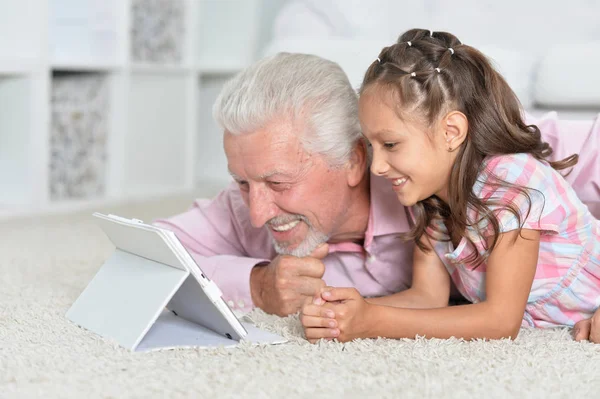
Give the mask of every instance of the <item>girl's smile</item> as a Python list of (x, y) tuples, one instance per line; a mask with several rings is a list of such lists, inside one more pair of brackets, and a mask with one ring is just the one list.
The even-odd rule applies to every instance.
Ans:
[(456, 153), (448, 151), (449, 140), (454, 139), (452, 125), (455, 115), (452, 113), (430, 128), (414, 120), (403, 120), (391, 103), (392, 94), (387, 93), (385, 88), (373, 87), (361, 95), (359, 102), (359, 116), (363, 133), (372, 146), (373, 154), (371, 169), (373, 174), (384, 177), (389, 180), (401, 203), (406, 206), (411, 206), (433, 195), (445, 199), (449, 177)]
[(390, 179), (392, 183), (393, 189), (397, 192), (401, 190), (408, 181), (409, 180), (408, 177), (404, 177), (400, 178)]

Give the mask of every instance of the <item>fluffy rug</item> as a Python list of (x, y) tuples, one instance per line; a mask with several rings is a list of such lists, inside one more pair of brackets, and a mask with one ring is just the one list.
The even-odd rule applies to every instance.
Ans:
[(235, 397), (316, 397), (449, 398), (482, 397), (495, 398), (518, 397), (554, 398), (565, 397), (598, 397), (600, 390), (600, 345), (573, 342), (567, 329), (542, 331), (523, 330), (516, 341), (410, 340), (365, 340), (344, 344), (333, 342), (312, 345), (303, 340), (297, 315), (281, 319), (256, 310), (248, 314), (259, 326), (287, 337), (290, 343), (274, 346), (208, 350), (188, 349), (146, 353), (133, 353), (76, 326), (65, 318), (65, 313), (113, 249), (89, 216), (37, 221), (4, 222), (0, 229), (0, 398), (24, 397), (89, 398), (164, 397), (224, 398)]

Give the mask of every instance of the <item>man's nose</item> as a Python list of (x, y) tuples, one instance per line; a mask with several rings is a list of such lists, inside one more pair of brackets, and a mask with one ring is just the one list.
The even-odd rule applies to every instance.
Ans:
[(249, 190), (248, 201), (248, 206), (249, 206), (251, 222), (254, 227), (259, 228), (263, 226), (266, 222), (276, 216), (276, 207), (266, 189), (261, 187), (251, 186)]
[(387, 162), (383, 156), (382, 156), (378, 150), (374, 150), (372, 155), (371, 172), (376, 175), (379, 176), (385, 175), (389, 171), (389, 166)]

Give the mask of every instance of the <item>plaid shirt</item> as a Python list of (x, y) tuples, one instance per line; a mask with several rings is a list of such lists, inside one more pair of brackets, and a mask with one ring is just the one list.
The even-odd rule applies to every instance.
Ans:
[[(600, 304), (600, 223), (592, 214), (561, 175), (546, 163), (537, 160), (529, 154), (515, 154), (491, 157), (486, 160), (486, 165), (472, 191), (480, 198), (500, 200), (502, 204), (513, 203), (519, 210), (521, 227), (541, 231), (537, 268), (523, 319), (523, 326), (548, 327), (571, 326), (579, 320), (591, 317)], [(435, 251), (443, 262), (460, 292), (474, 304), (485, 300), (486, 263), (475, 268), (465, 260), (473, 251), (484, 252), (484, 240), (471, 228), (466, 233), (474, 244), (474, 248), (464, 237), (456, 248), (448, 241), (433, 241)], [(518, 229), (519, 223), (515, 215), (499, 206), (489, 206), (499, 220), (501, 233)], [(526, 197), (513, 188), (499, 187), (493, 184), (493, 176), (528, 189), (532, 207)], [(483, 221), (479, 226), (486, 237), (492, 234), (492, 227)], [(468, 212), (469, 220), (479, 220), (474, 209)], [(439, 230), (448, 233), (442, 221), (436, 222)]]

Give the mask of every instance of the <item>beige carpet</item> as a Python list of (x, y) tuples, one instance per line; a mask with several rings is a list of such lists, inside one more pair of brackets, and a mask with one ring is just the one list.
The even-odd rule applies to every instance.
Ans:
[[(480, 398), (532, 397), (539, 398), (596, 398), (600, 396), (600, 345), (573, 342), (567, 329), (548, 331), (523, 330), (516, 341), (466, 342), (459, 340), (367, 340), (345, 344), (331, 343), (311, 345), (302, 339), (297, 316), (281, 319), (256, 311), (249, 315), (263, 327), (287, 337), (291, 342), (278, 346), (213, 350), (179, 350), (139, 354), (132, 353), (71, 324), (63, 315), (112, 250), (111, 245), (87, 215), (77, 215), (30, 220), (5, 222), (0, 227), (0, 398), (87, 398), (170, 397), (212, 398), (255, 397), (292, 398), (378, 397), (387, 398)], [(113, 210), (122, 214), (148, 219), (182, 210), (190, 201), (186, 198)]]

